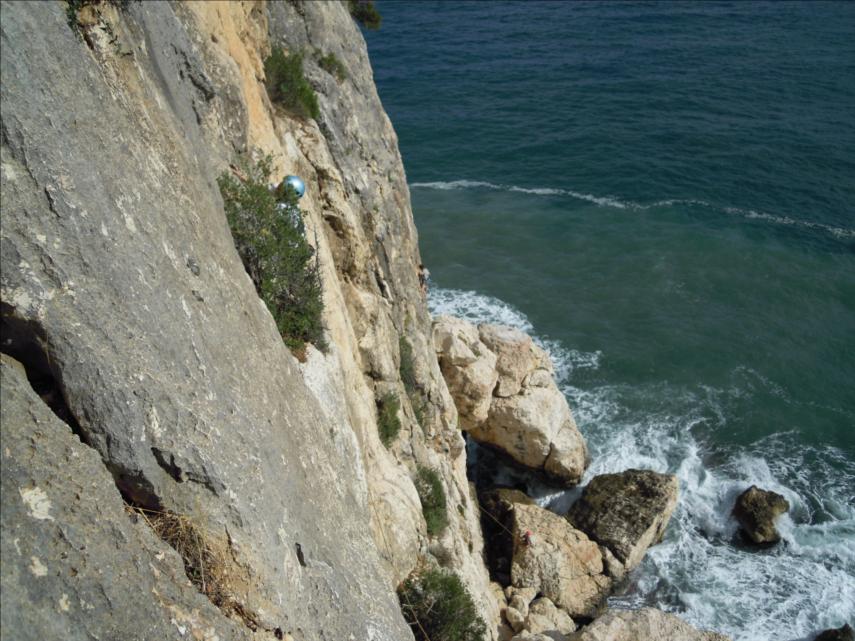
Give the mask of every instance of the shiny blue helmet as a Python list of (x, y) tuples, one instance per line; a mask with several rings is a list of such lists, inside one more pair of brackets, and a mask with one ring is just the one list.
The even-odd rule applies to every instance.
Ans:
[(298, 198), (301, 198), (305, 193), (305, 184), (301, 178), (297, 176), (293, 175), (289, 175), (284, 178), (282, 185), (284, 186), (287, 185), (291, 187), (295, 192)]

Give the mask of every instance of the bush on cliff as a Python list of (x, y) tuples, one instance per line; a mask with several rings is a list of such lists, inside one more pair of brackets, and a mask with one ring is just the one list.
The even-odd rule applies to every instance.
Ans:
[[(314, 250), (299, 229), (299, 212), (296, 193), (290, 188), (271, 192), (268, 185), (270, 179), (272, 159), (268, 155), (255, 164), (242, 163), (240, 179), (227, 172), (221, 175), (218, 181), (236, 248), (260, 298), (264, 301), (274, 318), (282, 338), (291, 349), (298, 350), (310, 342), (322, 350), (326, 347), (322, 321), (323, 304), (320, 274)], [(290, 210), (298, 219), (287, 214)]]
[(348, 5), (349, 10), (352, 17), (368, 29), (375, 30), (379, 29), (381, 25), (382, 19), (372, 0), (349, 0)]
[(420, 574), (412, 575), (397, 589), (402, 612), (417, 641), (483, 641), (486, 636), (486, 625), (479, 616), (472, 598), (459, 578), (455, 574), (438, 569), (429, 569)]
[(390, 392), (382, 397), (378, 403), (378, 428), (381, 441), (385, 447), (389, 448), (397, 436), (401, 428), (401, 424), (398, 414), (400, 407), (400, 401), (397, 395)]
[(436, 536), (444, 530), (448, 523), (446, 508), (446, 499), (441, 480), (436, 471), (426, 467), (418, 466), (415, 485), (421, 501), (423, 514), (427, 525), (427, 533), (431, 536)]
[(347, 78), (347, 70), (343, 64), (334, 53), (330, 52), (317, 57), (318, 63), (320, 67), (328, 73), (332, 75), (340, 82), (346, 78)]
[(305, 77), (303, 70), (303, 52), (295, 52), (287, 55), (281, 47), (275, 47), (264, 63), (264, 68), (268, 93), (271, 100), (299, 117), (318, 119), (320, 112), (317, 97), (314, 90)]

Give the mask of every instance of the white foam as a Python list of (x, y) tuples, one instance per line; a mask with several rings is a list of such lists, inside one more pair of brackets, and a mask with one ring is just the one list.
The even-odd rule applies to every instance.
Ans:
[(441, 190), (445, 191), (452, 190), (477, 188), (512, 192), (543, 196), (549, 196), (562, 195), (586, 201), (602, 206), (606, 206), (620, 209), (635, 208), (643, 208), (643, 206), (632, 203), (628, 203), (611, 196), (597, 196), (569, 189), (551, 188), (531, 188), (493, 183), (482, 181), (463, 180), (410, 183), (410, 188), (424, 188)]
[(841, 239), (855, 238), (855, 229), (831, 226), (826, 224), (797, 219), (791, 217), (735, 207), (717, 205), (701, 199), (663, 199), (645, 204), (623, 199), (613, 196), (598, 196), (570, 189), (545, 187), (525, 187), (472, 180), (462, 179), (451, 181), (417, 182), (409, 184), (411, 189), (421, 188), (447, 191), (463, 189), (482, 189), (497, 190), (541, 196), (567, 196), (592, 203), (600, 206), (626, 210), (642, 211), (657, 207), (680, 205), (713, 209), (744, 218), (760, 220), (774, 224), (815, 230), (830, 234)]
[[(640, 568), (631, 577), (628, 591), (610, 600), (617, 607), (655, 606), (678, 614), (696, 626), (729, 634), (736, 641), (782, 641), (811, 638), (820, 630), (855, 620), (855, 464), (842, 452), (829, 447), (805, 447), (794, 433), (778, 433), (735, 452), (711, 449), (692, 435), (702, 425), (707, 432), (726, 425), (728, 418), (721, 400), (747, 391), (738, 389), (720, 389), (699, 385), (694, 390), (663, 384), (641, 387), (609, 385), (582, 388), (574, 385), (574, 371), (584, 367), (598, 368), (603, 354), (574, 352), (554, 340), (534, 338), (555, 360), (557, 375), (594, 459), (582, 483), (599, 474), (639, 467), (677, 474), (680, 485), (680, 501), (662, 543), (651, 548)], [(784, 542), (771, 549), (756, 552), (733, 544), (737, 523), (729, 516), (736, 496), (752, 483), (783, 494), (791, 504), (790, 512), (778, 521)], [(506, 323), (532, 333), (534, 329), (523, 313), (500, 300), (473, 292), (439, 289), (431, 293), (430, 306), (433, 313), (451, 313), (478, 322)], [(734, 372), (735, 385), (745, 387), (748, 392), (759, 386), (776, 393), (773, 384), (748, 367)], [(539, 494), (539, 503), (559, 512), (566, 510), (578, 494), (579, 490)], [(667, 399), (661, 403), (640, 402), (650, 398)]]

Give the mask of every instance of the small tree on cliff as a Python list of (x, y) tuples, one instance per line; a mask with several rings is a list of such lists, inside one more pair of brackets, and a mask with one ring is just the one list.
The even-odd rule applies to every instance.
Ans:
[(296, 192), (287, 187), (271, 191), (268, 185), (271, 173), (272, 160), (268, 155), (255, 164), (244, 162), (240, 170), (240, 178), (227, 172), (219, 177), (218, 182), (236, 248), (260, 298), (264, 301), (274, 318), (282, 338), (291, 349), (299, 350), (308, 342), (320, 348), (325, 348), (322, 319), (323, 305), (321, 282), (315, 252), (301, 232)]

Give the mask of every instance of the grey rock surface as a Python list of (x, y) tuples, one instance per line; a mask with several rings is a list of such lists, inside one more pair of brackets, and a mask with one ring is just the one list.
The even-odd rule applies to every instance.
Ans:
[[(239, 11), (247, 31), (237, 43), (267, 38), (267, 19), (262, 5), (133, 3), (123, 12), (105, 4), (80, 39), (70, 30), (62, 3), (7, 2), (2, 7), (2, 285), (4, 349), (60, 395), (83, 440), (95, 450), (128, 500), (192, 516), (231, 540), (236, 561), (250, 572), (252, 585), (242, 605), (270, 630), (278, 627), (302, 639), (404, 639), (410, 636), (382, 567), (368, 524), (364, 471), (349, 424), (332, 421), (303, 381), (296, 359), (287, 351), (235, 253), (214, 180), (239, 151), (262, 144), (253, 95), (238, 49), (231, 58), (220, 55), (225, 34), (203, 29), (211, 11), (218, 25), (231, 25)], [(327, 20), (330, 34), (365, 47), (343, 4), (323, 2), (314, 15)], [(135, 583), (115, 583), (136, 594)], [(306, 565), (297, 559), (299, 543)]]
[[(660, 541), (678, 501), (678, 482), (675, 476), (644, 470), (627, 470), (618, 474), (607, 474), (594, 477), (584, 489), (581, 496), (571, 507), (566, 516), (570, 522), (608, 550), (626, 572), (639, 564), (648, 547)], [(621, 572), (618, 565), (607, 558), (611, 575), (619, 579)]]
[(20, 363), (1, 354), (0, 437), (3, 518), (0, 524), (3, 605), (0, 615), (4, 638), (39, 641), (47, 639), (133, 639), (157, 641), (176, 638), (219, 639), (275, 638), (273, 633), (255, 636), (243, 623), (228, 618), (188, 582), (180, 556), (139, 519), (132, 519), (98, 453), (82, 443), (34, 392)]
[(737, 498), (733, 511), (734, 516), (740, 524), (742, 533), (752, 542), (756, 544), (773, 544), (780, 541), (780, 535), (775, 524), (778, 517), (789, 510), (789, 503), (783, 496), (777, 493), (761, 489), (755, 486), (751, 486)]

